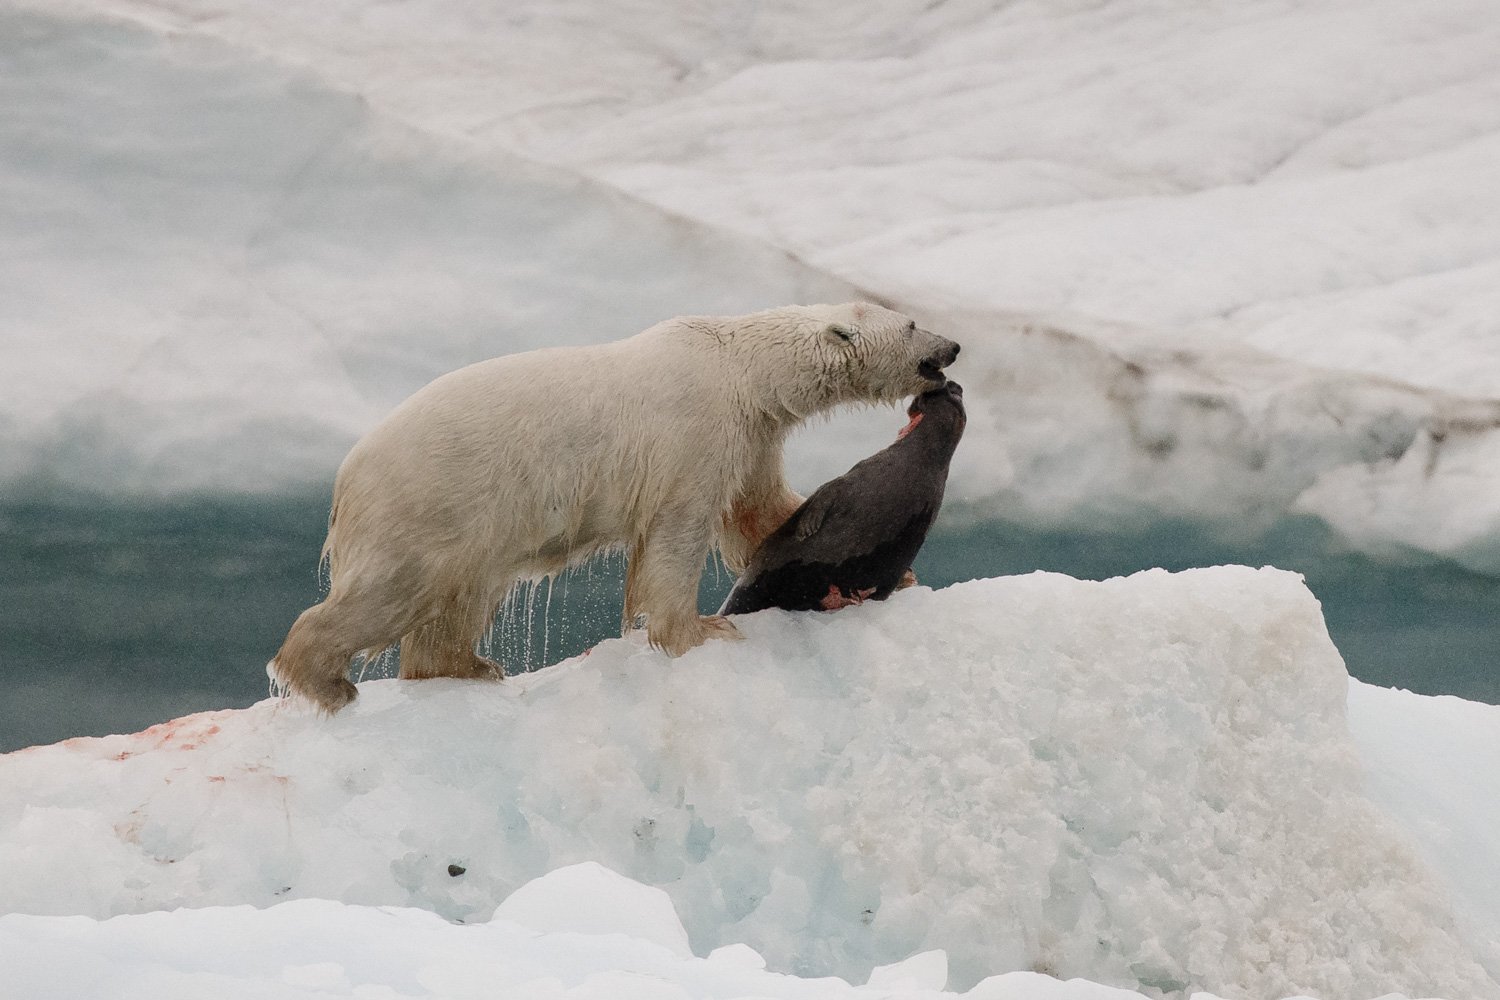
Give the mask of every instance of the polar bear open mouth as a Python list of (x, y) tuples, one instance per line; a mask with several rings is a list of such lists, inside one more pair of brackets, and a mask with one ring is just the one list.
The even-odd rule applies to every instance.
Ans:
[(933, 361), (929, 359), (919, 363), (917, 370), (920, 376), (939, 385), (944, 384), (947, 380), (940, 367)]

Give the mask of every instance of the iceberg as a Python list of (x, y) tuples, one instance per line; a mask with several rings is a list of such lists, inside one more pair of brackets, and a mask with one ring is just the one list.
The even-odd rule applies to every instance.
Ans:
[[(708, 644), (674, 661), (632, 639), (609, 640), (578, 659), (500, 683), (367, 681), (354, 705), (330, 719), (283, 700), (175, 720), (134, 735), (72, 740), (0, 756), (0, 914), (99, 920), (185, 908), (276, 907), (298, 900), (425, 910), (457, 926), (499, 920), (539, 932), (641, 936), (657, 954), (684, 960), (674, 909), (692, 953), (750, 975), (760, 955), (774, 973), (868, 981), (913, 988), (969, 990), (994, 974), (1025, 973), (1171, 997), (1201, 991), (1227, 997), (1500, 997), (1495, 965), (1500, 893), (1466, 881), (1465, 855), (1489, 837), (1441, 793), (1462, 785), (1472, 800), (1493, 796), (1493, 770), (1470, 769), (1497, 745), (1488, 706), (1353, 688), (1312, 596), (1294, 573), (1226, 567), (1089, 582), (1043, 573), (901, 592), (888, 601), (825, 615), (767, 611), (741, 619), (746, 642)], [(1488, 715), (1449, 734), (1455, 757), (1404, 753), (1407, 743), (1466, 710)], [(639, 911), (632, 928), (608, 911), (612, 894)], [(666, 892), (672, 906), (614, 881), (622, 877)], [(553, 871), (548, 890), (513, 895)]]

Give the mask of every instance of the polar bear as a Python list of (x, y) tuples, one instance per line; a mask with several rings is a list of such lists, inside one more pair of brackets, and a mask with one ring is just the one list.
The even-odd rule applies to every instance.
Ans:
[(705, 561), (715, 541), (731, 571), (740, 572), (760, 541), (782, 524), (802, 502), (784, 480), (782, 450), (789, 431), (810, 416), (850, 402), (893, 402), (941, 384), (960, 347), (893, 311), (868, 303), (784, 307), (736, 317), (689, 316), (668, 320), (625, 340), (593, 346), (549, 348), (483, 361), (440, 377), (410, 397), (355, 445), (338, 470), (324, 554), (331, 578), (327, 598), (298, 617), (268, 669), (281, 686), (334, 713), (357, 695), (347, 673), (353, 655), (376, 653), (400, 641), (400, 677), (499, 677), (497, 665), (477, 654), (476, 646), (517, 580), (552, 575), (607, 550), (624, 550), (628, 557), (623, 618), (626, 631), (644, 614), (648, 641), (674, 657), (712, 637), (738, 638), (736, 627), (720, 616), (699, 617), (695, 601)]

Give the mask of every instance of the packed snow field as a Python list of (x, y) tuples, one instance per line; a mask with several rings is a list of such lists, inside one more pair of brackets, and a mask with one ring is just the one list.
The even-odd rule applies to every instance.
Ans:
[[(1029, 978), (981, 982), (994, 973), (1035, 972), (1157, 994), (1251, 997), (1500, 996), (1491, 805), (1496, 798), (1497, 708), (1354, 686), (1353, 696), (1314, 599), (1293, 573), (1230, 567), (1087, 582), (1045, 573), (911, 591), (833, 616), (762, 612), (743, 620), (745, 643), (712, 643), (674, 661), (630, 639), (612, 640), (573, 662), (502, 683), (369, 681), (352, 708), (330, 719), (283, 701), (184, 718), (135, 735), (75, 740), (0, 756), (0, 913), (0, 943), (38, 983), (120, 982), (131, 976), (178, 996), (200, 977), (347, 993), (367, 982), (410, 993), (474, 992), (491, 974), (505, 988), (552, 976), (552, 995), (613, 995), (626, 971), (644, 996), (846, 996), (876, 968), (942, 949), (916, 965), (919, 985), (991, 996), (1112, 997), (1099, 986), (1039, 987)], [(560, 880), (517, 900), (511, 894), (537, 876), (588, 860), (668, 893), (672, 906), (623, 902), (629, 932), (663, 946), (566, 936), (602, 928)], [(753, 955), (738, 944), (755, 950), (774, 972), (839, 980), (777, 980), (739, 964)], [(205, 956), (191, 946), (253, 935)], [(408, 928), (418, 937), (391, 951), (380, 943)], [(1391, 751), (1435, 739), (1444, 754)]]

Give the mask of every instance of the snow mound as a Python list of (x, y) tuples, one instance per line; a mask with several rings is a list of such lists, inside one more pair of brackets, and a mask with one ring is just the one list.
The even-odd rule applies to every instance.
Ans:
[(888, 990), (924, 990), (941, 991), (946, 987), (948, 975), (948, 963), (946, 953), (939, 949), (920, 953), (897, 963), (877, 967), (871, 971), (867, 985), (873, 988)]
[(1345, 720), (1347, 677), (1312, 595), (1288, 572), (1229, 567), (1088, 583), (1046, 573), (912, 592), (832, 616), (766, 612), (742, 619), (745, 643), (712, 643), (674, 661), (628, 639), (605, 642), (586, 657), (500, 684), (369, 682), (351, 708), (328, 720), (288, 702), (188, 717), (130, 736), (68, 741), (0, 757), (0, 912), (96, 916), (310, 897), (428, 909), (451, 920), (483, 921), (520, 885), (557, 867), (592, 861), (670, 894), (696, 954), (743, 941), (779, 970), (864, 981), (874, 967), (942, 948), (959, 989), (995, 972), (1031, 970), (1164, 994), (1204, 989), (1232, 996), (1362, 998), (1393, 991), (1467, 999), (1500, 995), (1455, 923), (1439, 881), (1368, 798)]
[(685, 958), (692, 954), (686, 933), (668, 895), (658, 888), (641, 885), (591, 861), (558, 869), (518, 888), (496, 910), (492, 919), (505, 920), (542, 932), (569, 932), (592, 934), (618, 933), (659, 945)]

